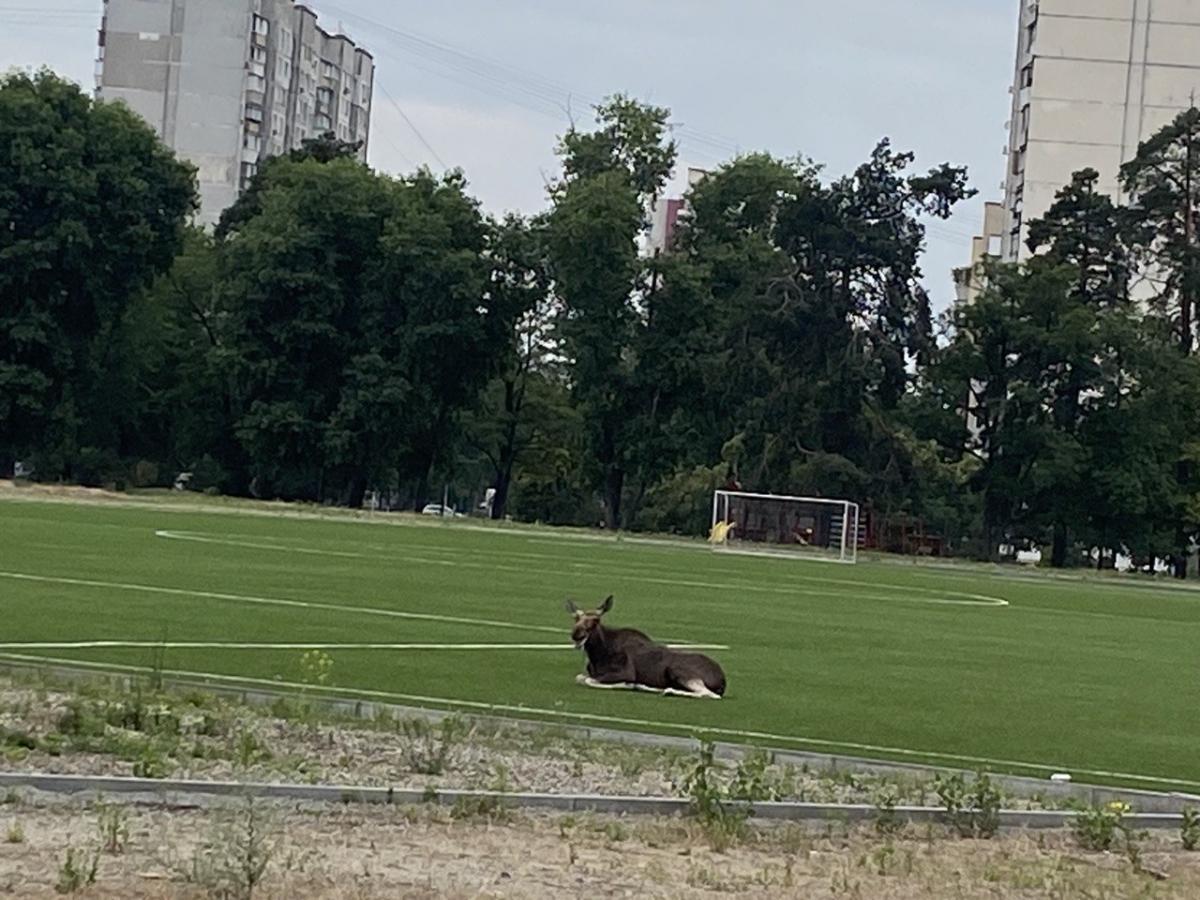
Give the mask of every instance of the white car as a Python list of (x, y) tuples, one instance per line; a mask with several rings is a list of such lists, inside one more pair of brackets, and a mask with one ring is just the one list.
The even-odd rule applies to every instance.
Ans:
[(462, 514), (457, 512), (451, 507), (436, 503), (432, 503), (426, 505), (421, 511), (423, 515), (446, 517), (463, 517)]

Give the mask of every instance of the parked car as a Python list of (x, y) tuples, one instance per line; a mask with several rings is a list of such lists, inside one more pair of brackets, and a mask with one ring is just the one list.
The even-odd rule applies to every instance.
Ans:
[(463, 514), (456, 512), (451, 506), (444, 506), (439, 503), (432, 503), (426, 505), (422, 510), (423, 515), (446, 517), (463, 517)]

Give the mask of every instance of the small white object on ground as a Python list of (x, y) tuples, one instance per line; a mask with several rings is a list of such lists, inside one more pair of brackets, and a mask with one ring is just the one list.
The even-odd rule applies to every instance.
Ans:
[(1066, 773), (1055, 773), (1051, 775), (1050, 780), (1056, 782), (1071, 782), (1071, 776)]

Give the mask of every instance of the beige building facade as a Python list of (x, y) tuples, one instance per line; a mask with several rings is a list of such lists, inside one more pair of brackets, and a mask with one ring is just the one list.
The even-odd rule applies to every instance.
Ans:
[(251, 180), (262, 160), (299, 146), (303, 140), (331, 131), (344, 141), (363, 141), (360, 157), (366, 159), (375, 68), (371, 55), (344, 35), (321, 28), (314, 11), (291, 0), (106, 0), (99, 36), (96, 96), (125, 103), (153, 126), (166, 144), (197, 167), (201, 206), (197, 222), (211, 226)]
[(982, 233), (973, 241), (971, 265), (954, 271), (958, 300), (968, 301), (978, 294), (980, 247), (1005, 261), (1020, 261), (1031, 256), (1026, 244), (1029, 223), (1045, 214), (1057, 194), (1077, 170), (1093, 168), (1100, 174), (1100, 189), (1122, 202), (1119, 168), (1136, 154), (1138, 145), (1200, 99), (1200, 0), (1020, 0), (1016, 59), (1012, 86), (1003, 201), (998, 209), (988, 203)]
[(1089, 167), (1100, 172), (1100, 189), (1122, 200), (1118, 179), (1120, 165), (1134, 156), (1139, 144), (1192, 105), (1200, 89), (1200, 0), (1020, 0), (1019, 32), (1010, 117), (1004, 206), (1007, 220), (1001, 255), (1008, 260), (1020, 260), (1030, 255), (1025, 243), (1029, 222), (1043, 215), (1074, 172)]

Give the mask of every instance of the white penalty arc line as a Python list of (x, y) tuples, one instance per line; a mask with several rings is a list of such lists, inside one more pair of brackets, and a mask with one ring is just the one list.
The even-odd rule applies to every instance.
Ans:
[[(798, 749), (817, 748), (929, 761), (972, 767), (987, 767), (1052, 773), (1067, 772), (1077, 775), (1177, 788), (1200, 788), (1200, 781), (1077, 767), (1061, 763), (1048, 764), (888, 746), (739, 729), (552, 709), (365, 689), (325, 686), (269, 679), (182, 670), (161, 670), (161, 674), (182, 678), (247, 686), (264, 686), (329, 694), (333, 697), (350, 696), (382, 701), (403, 701), (431, 707), (456, 708), (484, 713), (549, 717), (641, 729), (651, 732), (666, 730), (692, 735), (710, 735), (788, 745)], [(150, 673), (157, 671), (149, 667), (104, 663), (12, 653), (0, 653), (0, 657), (20, 662), (121, 672)]]
[[(490, 627), (522, 631), (535, 631), (562, 636), (564, 629), (491, 620), (387, 609), (234, 594), (75, 578), (0, 571), (0, 578), (23, 581), (125, 590), (146, 593), (193, 597), (253, 605), (277, 606), (306, 609), (316, 609), (344, 613)], [(702, 644), (680, 641), (671, 641), (666, 645), (676, 649), (701, 650), (728, 650), (730, 646), (722, 644)], [(318, 649), (314, 644), (301, 644), (298, 649)], [(385, 649), (410, 649), (390, 644)], [(461, 644), (448, 645), (446, 649), (461, 648)], [(148, 642), (152, 646), (163, 646), (161, 642)], [(429, 649), (435, 649), (428, 645), (420, 645)], [(229, 649), (240, 649), (231, 645)]]
[[(439, 559), (397, 551), (390, 555), (312, 548), (250, 540), (237, 540), (194, 532), (158, 529), (154, 533), (156, 537), (173, 540), (318, 556), (366, 559), (388, 558), (452, 568), (473, 568), (491, 571), (507, 571), (528, 574), (528, 567), (512, 566), (496, 563), (480, 564), (462, 560)], [(855, 599), (874, 601), (974, 607), (1009, 607), (1009, 602), (1001, 598), (978, 594), (893, 584), (892, 591), (916, 593), (916, 596), (865, 594), (854, 594)], [(658, 577), (636, 573), (615, 572), (605, 576), (612, 579), (670, 586), (774, 594), (788, 596), (810, 596), (827, 597), (831, 591), (800, 588)], [(822, 582), (842, 586), (879, 588), (875, 583), (828, 578), (801, 575), (798, 580)]]

